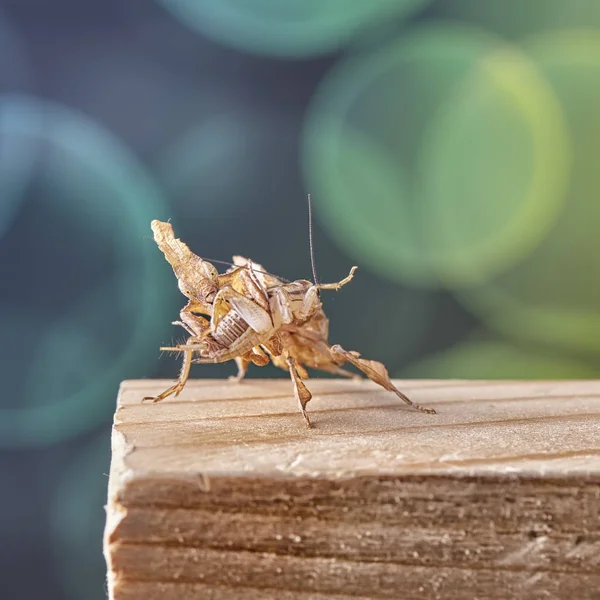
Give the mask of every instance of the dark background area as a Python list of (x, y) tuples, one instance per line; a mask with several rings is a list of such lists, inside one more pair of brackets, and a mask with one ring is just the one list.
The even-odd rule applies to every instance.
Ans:
[[(171, 219), (176, 233), (200, 256), (223, 260), (242, 253), (288, 279), (311, 278), (306, 196), (311, 191), (315, 208), (314, 241), (320, 280), (339, 281), (354, 263), (360, 267), (352, 284), (323, 298), (333, 341), (386, 364), (393, 377), (596, 378), (600, 366), (598, 157), (600, 132), (600, 4), (595, 0), (437, 0), (182, 0), (79, 2), (72, 0), (4, 0), (0, 5), (0, 410), (0, 598), (96, 600), (105, 596), (101, 541), (109, 459), (110, 424), (120, 380), (144, 377), (175, 378), (179, 364), (157, 349), (182, 335), (171, 323), (184, 303), (172, 272), (151, 238), (150, 220)], [(195, 367), (193, 377), (220, 378), (235, 373), (234, 364)], [(250, 377), (286, 376), (270, 366), (250, 369)]]

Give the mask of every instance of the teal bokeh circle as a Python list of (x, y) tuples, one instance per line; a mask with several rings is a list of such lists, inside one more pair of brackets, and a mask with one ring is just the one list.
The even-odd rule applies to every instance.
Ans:
[(17, 214), (39, 150), (39, 144), (34, 140), (11, 135), (10, 123), (16, 120), (28, 120), (30, 128), (40, 128), (39, 116), (34, 107), (24, 102), (12, 102), (14, 90), (32, 89), (32, 75), (23, 38), (1, 8), (0, 11), (0, 191), (0, 239), (9, 228)]
[[(3, 372), (2, 379), (19, 377), (23, 403), (11, 407), (7, 398), (0, 409), (0, 446), (34, 446), (54, 443), (76, 435), (108, 419), (113, 411), (119, 382), (123, 379), (139, 376), (151, 369), (169, 325), (171, 278), (149, 236), (149, 223), (154, 218), (167, 218), (166, 206), (160, 192), (132, 153), (108, 131), (84, 115), (60, 105), (23, 95), (14, 95), (4, 103), (15, 113), (25, 106), (42, 120), (43, 128), (39, 129), (37, 119), (13, 119), (4, 124), (12, 137), (44, 142), (45, 169), (41, 175), (45, 191), (53, 200), (47, 211), (52, 216), (46, 225), (48, 236), (45, 240), (64, 248), (71, 242), (59, 237), (52, 242), (52, 227), (59, 231), (63, 222), (86, 232), (85, 242), (110, 253), (114, 260), (114, 271), (99, 274), (96, 282), (83, 289), (78, 289), (61, 309), (45, 307), (43, 293), (23, 295), (20, 306), (1, 305), (4, 315), (27, 329), (31, 313), (36, 314), (43, 325), (32, 331), (18, 372)], [(56, 274), (56, 286), (69, 277), (60, 263), (49, 266)], [(75, 245), (68, 250), (81, 258), (79, 268), (86, 270), (86, 255)], [(29, 251), (20, 258), (22, 271), (27, 271), (27, 256), (36, 256)], [(43, 255), (44, 247), (28, 249)], [(4, 352), (10, 352), (10, 344), (6, 339)]]
[(244, 51), (275, 56), (296, 57), (315, 55), (333, 51), (349, 41), (361, 31), (379, 25), (384, 25), (391, 19), (401, 19), (427, 4), (430, 0), (272, 0), (157, 0), (185, 25), (207, 37)]
[(80, 455), (74, 456), (58, 480), (55, 493), (50, 504), (50, 524), (52, 536), (53, 557), (57, 575), (61, 578), (65, 597), (71, 600), (104, 600), (107, 596), (106, 589), (106, 564), (102, 552), (102, 538), (106, 515), (104, 508), (107, 500), (108, 475), (110, 466), (110, 441), (106, 435), (91, 441)]

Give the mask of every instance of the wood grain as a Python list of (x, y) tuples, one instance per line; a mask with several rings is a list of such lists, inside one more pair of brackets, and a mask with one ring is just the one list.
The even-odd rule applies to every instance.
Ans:
[(114, 423), (105, 544), (111, 599), (263, 598), (338, 599), (355, 598), (599, 598), (600, 591), (600, 382), (399, 381), (394, 383), (418, 403), (436, 408), (438, 415), (421, 414), (398, 404), (396, 397), (371, 383), (328, 379), (309, 381), (314, 398), (308, 405), (315, 428), (306, 430), (286, 380), (251, 380), (239, 385), (225, 381), (190, 381), (179, 398), (156, 404), (141, 404), (141, 398), (167, 387), (167, 381), (131, 381), (122, 383)]

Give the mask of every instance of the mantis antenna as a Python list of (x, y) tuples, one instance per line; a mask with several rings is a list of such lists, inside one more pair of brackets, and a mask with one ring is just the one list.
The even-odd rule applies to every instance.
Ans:
[(312, 209), (311, 196), (312, 195), (308, 194), (308, 206), (309, 228), (309, 243), (311, 263), (313, 277), (315, 286), (319, 284), (316, 269), (314, 254), (313, 240), (312, 229)]

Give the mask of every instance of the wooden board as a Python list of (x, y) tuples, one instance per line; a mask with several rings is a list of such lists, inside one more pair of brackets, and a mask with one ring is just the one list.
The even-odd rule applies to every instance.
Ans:
[(368, 381), (309, 380), (314, 397), (308, 406), (315, 428), (306, 430), (293, 398), (289, 380), (248, 380), (242, 384), (210, 380), (190, 381), (181, 395), (158, 404), (141, 404), (141, 398), (162, 391), (168, 381), (131, 381), (122, 383), (115, 418), (105, 540), (110, 595), (113, 600), (216, 598), (340, 599), (345, 598), (566, 598), (583, 600), (600, 597), (600, 381), (552, 382), (412, 381), (395, 383), (418, 403), (436, 408), (438, 415), (421, 414), (399, 404), (396, 397)]

